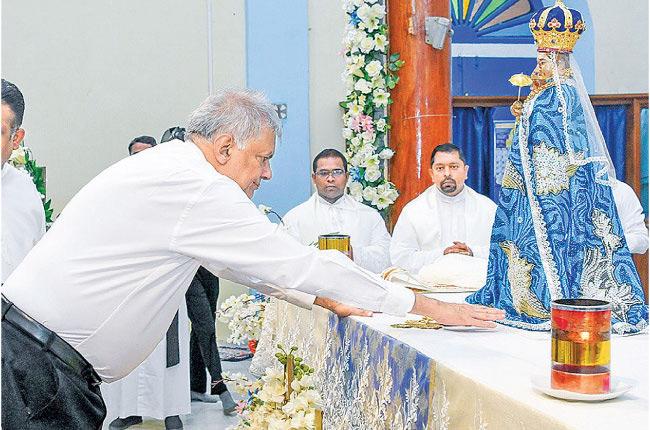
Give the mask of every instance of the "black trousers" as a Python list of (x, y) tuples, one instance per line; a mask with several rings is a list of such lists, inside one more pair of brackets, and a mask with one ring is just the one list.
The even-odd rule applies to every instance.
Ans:
[(205, 369), (207, 368), (212, 380), (219, 382), (222, 378), (222, 369), (216, 340), (215, 315), (219, 290), (219, 279), (205, 268), (200, 266), (186, 294), (187, 309), (192, 328), (190, 340), (190, 385), (192, 391), (204, 393), (206, 389), (206, 380)]
[(37, 429), (50, 430), (55, 429), (78, 430), (100, 429), (106, 414), (105, 406), (98, 386), (91, 386), (88, 381), (22, 331), (7, 321), (2, 320), (2, 410), (1, 427), (7, 430)]

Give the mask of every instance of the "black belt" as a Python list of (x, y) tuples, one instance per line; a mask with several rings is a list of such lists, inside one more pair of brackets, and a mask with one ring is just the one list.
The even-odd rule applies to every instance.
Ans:
[(43, 347), (43, 351), (49, 351), (69, 367), (88, 381), (91, 386), (97, 386), (101, 384), (102, 380), (95, 371), (90, 363), (87, 362), (81, 354), (55, 333), (33, 319), (18, 308), (12, 303), (2, 296), (2, 320), (6, 321), (34, 340)]

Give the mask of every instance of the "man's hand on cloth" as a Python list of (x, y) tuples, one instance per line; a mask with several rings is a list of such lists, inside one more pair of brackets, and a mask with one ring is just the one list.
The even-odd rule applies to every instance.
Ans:
[(462, 242), (454, 241), (452, 246), (451, 246), (447, 248), (443, 251), (443, 255), (446, 255), (452, 253), (458, 253), (470, 256), (474, 256), (472, 251), (466, 244)]
[(329, 299), (322, 297), (317, 297), (313, 303), (331, 311), (340, 317), (357, 316), (371, 316), (374, 314), (370, 311), (369, 311), (351, 306), (349, 306), (331, 299)]
[(437, 322), (444, 325), (455, 326), (471, 326), (491, 328), (497, 326), (494, 322), (505, 318), (505, 313), (503, 310), (477, 305), (450, 303), (440, 301), (416, 294), (414, 306), (410, 313), (412, 313), (432, 318)]

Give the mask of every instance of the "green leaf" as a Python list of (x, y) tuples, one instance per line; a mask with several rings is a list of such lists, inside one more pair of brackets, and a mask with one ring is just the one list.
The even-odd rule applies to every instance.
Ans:
[(390, 62), (394, 62), (398, 60), (400, 56), (400, 54), (398, 53), (394, 53), (390, 55), (389, 60)]

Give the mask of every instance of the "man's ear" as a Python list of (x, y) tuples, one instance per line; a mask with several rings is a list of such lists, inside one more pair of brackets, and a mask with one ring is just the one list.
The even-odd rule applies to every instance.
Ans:
[(21, 128), (18, 128), (14, 134), (12, 142), (12, 147), (14, 150), (18, 149), (25, 136), (25, 130)]
[(218, 163), (224, 165), (231, 158), (234, 150), (234, 140), (230, 134), (222, 134), (217, 137), (213, 142), (213, 149), (215, 157)]
[(465, 165), (465, 179), (469, 179), (468, 178), (469, 165)]
[(434, 181), (435, 183), (434, 178), (433, 166), (430, 166), (428, 170), (430, 175), (430, 177), (432, 181), (432, 184)]

